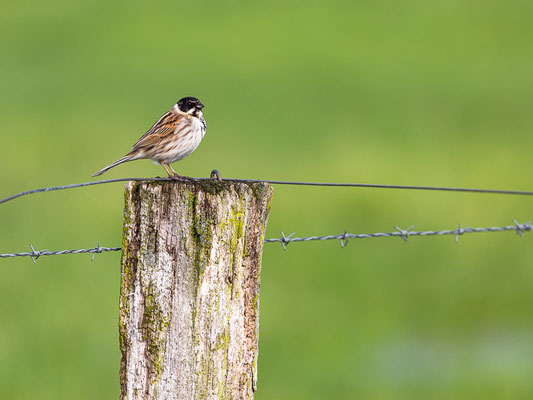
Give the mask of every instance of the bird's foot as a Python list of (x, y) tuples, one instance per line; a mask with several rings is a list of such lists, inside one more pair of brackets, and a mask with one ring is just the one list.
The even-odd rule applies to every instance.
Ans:
[(190, 177), (184, 176), (182, 176), (176, 173), (175, 174), (170, 176), (171, 179), (175, 181), (186, 182), (190, 182), (194, 180)]

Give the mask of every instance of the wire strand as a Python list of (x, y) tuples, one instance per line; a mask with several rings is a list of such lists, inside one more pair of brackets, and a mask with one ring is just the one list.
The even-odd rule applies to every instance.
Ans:
[[(267, 183), (277, 185), (313, 186), (330, 187), (353, 187), (368, 188), (391, 189), (437, 191), (460, 192), (494, 194), (516, 195), (533, 196), (533, 191), (504, 190), (502, 189), (485, 189), (450, 187), (428, 186), (406, 185), (369, 184), (365, 183), (347, 183), (315, 182), (284, 181), (272, 180), (246, 179), (235, 179), (224, 179), (223, 181), (247, 183)], [(146, 181), (174, 181), (169, 178), (122, 178), (118, 179), (113, 179), (51, 187), (32, 190), (18, 193), (0, 200), (0, 204), (13, 200), (20, 197), (36, 193), (53, 191), (111, 183), (130, 181), (135, 181), (139, 182)], [(191, 182), (206, 180), (217, 180), (210, 178), (192, 178)]]
[[(529, 222), (519, 223), (513, 219), (514, 225), (494, 227), (463, 227), (459, 224), (458, 228), (454, 229), (438, 230), (414, 231), (412, 226), (406, 229), (395, 226), (396, 231), (391, 232), (359, 233), (358, 234), (345, 232), (341, 234), (321, 236), (297, 237), (293, 237), (294, 233), (287, 236), (281, 231), (281, 238), (272, 238), (264, 240), (264, 243), (280, 243), (285, 251), (288, 244), (294, 242), (304, 242), (330, 240), (339, 240), (342, 248), (347, 245), (349, 239), (360, 239), (390, 237), (398, 237), (407, 242), (410, 236), (421, 237), (452, 235), (455, 236), (455, 241), (458, 242), (459, 236), (466, 234), (514, 231), (520, 236), (524, 236), (524, 233), (533, 231), (533, 225)], [(122, 250), (121, 247), (104, 247), (99, 245), (89, 249), (65, 250), (56, 251), (42, 250), (35, 250), (30, 244), (31, 252), (9, 253), (0, 254), (0, 258), (25, 257), (30, 257), (34, 263), (41, 256), (91, 253), (94, 261), (94, 254), (105, 252), (118, 251)]]

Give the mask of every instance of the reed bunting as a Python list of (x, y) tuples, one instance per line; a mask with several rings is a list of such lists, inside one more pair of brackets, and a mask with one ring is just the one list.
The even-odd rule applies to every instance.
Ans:
[[(186, 178), (177, 174), (170, 164), (183, 159), (189, 155), (198, 147), (206, 132), (206, 123), (201, 110), (205, 107), (196, 97), (185, 97), (180, 100), (151, 127), (134, 145), (128, 154), (92, 175), (93, 177), (101, 175), (108, 170), (122, 163), (139, 159), (149, 159), (162, 165), (170, 178), (178, 180)], [(174, 174), (169, 173), (168, 166)]]

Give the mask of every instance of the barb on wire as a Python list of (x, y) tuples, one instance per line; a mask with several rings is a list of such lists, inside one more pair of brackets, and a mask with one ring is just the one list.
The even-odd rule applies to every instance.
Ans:
[[(455, 237), (455, 242), (458, 243), (459, 241), (459, 235), (463, 235), (464, 231), (465, 232), (460, 223), (458, 225), (458, 229), (456, 230)], [(468, 227), (467, 229), (469, 229)]]
[(33, 246), (34, 245), (30, 244), (30, 247), (32, 251), (30, 254), (30, 257), (34, 264), (35, 264), (37, 259), (39, 258), (42, 253), (48, 251), (46, 248), (46, 250), (36, 251)]
[(100, 242), (98, 242), (98, 245), (94, 252), (92, 252), (91, 262), (92, 261), (94, 261), (94, 258), (96, 253), (100, 254), (102, 251), (102, 249), (100, 245)]
[[(261, 182), (279, 185), (315, 186), (332, 187), (353, 187), (370, 188), (395, 189), (438, 191), (463, 192), (496, 194), (521, 195), (533, 196), (533, 191), (504, 190), (502, 189), (485, 189), (431, 186), (403, 185), (371, 184), (363, 183), (350, 183), (316, 182), (285, 181), (252, 179), (237, 179), (225, 178), (223, 182), (230, 182), (257, 183)], [(172, 179), (156, 177), (157, 178), (125, 178), (104, 180), (37, 189), (18, 193), (0, 200), (0, 204), (27, 195), (36, 193), (53, 191), (111, 183), (130, 181), (172, 181)], [(220, 181), (220, 173), (216, 170), (212, 170), (218, 172), (211, 175), (211, 178), (192, 178), (192, 181), (215, 180)]]
[(405, 230), (402, 229), (397, 226), (395, 226), (396, 230), (400, 233), (400, 237), (405, 241), (408, 241), (410, 231), (415, 228), (412, 226), (408, 228)]
[(292, 236), (296, 233), (294, 232), (288, 236), (285, 236), (283, 232), (284, 231), (280, 231), (282, 237), (281, 240), (281, 244), (283, 248), (284, 252), (286, 249), (286, 247), (291, 241)]
[(345, 230), (341, 238), (340, 239), (341, 248), (345, 248), (343, 247), (347, 246), (349, 237), (347, 236), (348, 234), (346, 230)]
[[(349, 239), (358, 239), (388, 237), (399, 237), (405, 241), (412, 236), (417, 236), (422, 237), (452, 235), (455, 236), (456, 243), (458, 243), (458, 236), (466, 234), (496, 232), (514, 231), (522, 237), (525, 233), (533, 231), (533, 226), (531, 222), (519, 223), (513, 219), (514, 225), (495, 227), (462, 227), (460, 223), (457, 229), (449, 230), (442, 230), (414, 231), (412, 226), (404, 230), (396, 226), (396, 231), (385, 233), (378, 232), (369, 234), (363, 233), (358, 234), (345, 232), (337, 235), (298, 237), (293, 237), (294, 233), (287, 236), (281, 231), (281, 238), (276, 238), (266, 239), (264, 243), (280, 243), (285, 251), (289, 243), (296, 242), (303, 242), (327, 240), (339, 240), (342, 248), (346, 247)], [(86, 249), (54, 251), (44, 250), (35, 251), (34, 246), (30, 244), (31, 252), (0, 254), (0, 258), (23, 257), (30, 257), (34, 263), (39, 257), (44, 256), (70, 254), (92, 253), (92, 261), (95, 255), (103, 252), (120, 251), (122, 247), (102, 247), (99, 242), (97, 247)]]
[(516, 219), (513, 219), (513, 221), (515, 225), (516, 233), (521, 236), (524, 236), (524, 230), (523, 225), (518, 223)]

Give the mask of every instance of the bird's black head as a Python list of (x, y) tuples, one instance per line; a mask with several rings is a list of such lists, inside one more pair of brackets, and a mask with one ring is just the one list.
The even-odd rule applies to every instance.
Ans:
[(201, 111), (204, 106), (200, 101), (200, 100), (194, 97), (184, 97), (177, 102), (177, 106), (179, 110), (185, 113), (190, 114), (194, 116), (198, 116), (201, 115)]

